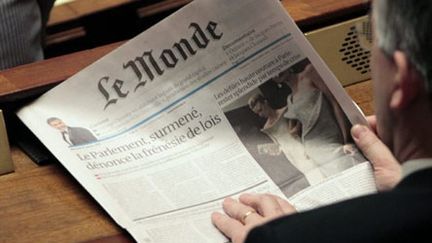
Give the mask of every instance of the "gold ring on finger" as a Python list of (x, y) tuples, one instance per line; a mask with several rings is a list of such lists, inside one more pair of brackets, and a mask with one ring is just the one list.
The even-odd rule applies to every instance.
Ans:
[(247, 217), (254, 213), (256, 213), (256, 211), (254, 210), (250, 210), (248, 211), (242, 216), (241, 221), (244, 225), (245, 223), (245, 221)]

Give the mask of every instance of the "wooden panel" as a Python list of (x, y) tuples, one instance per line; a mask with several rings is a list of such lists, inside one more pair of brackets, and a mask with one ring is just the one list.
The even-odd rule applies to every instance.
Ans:
[(68, 5), (70, 4), (62, 4), (64, 5), (56, 6), (54, 7), (50, 14), (50, 17), (48, 22), (48, 26), (57, 24), (65, 22), (70, 21), (77, 18), (78, 17), (76, 12)]
[(300, 26), (302, 25), (313, 24), (318, 22), (336, 18), (341, 16), (348, 15), (356, 12), (360, 10), (364, 11), (369, 5), (369, 0), (283, 0), (282, 3), (287, 10)]
[(167, 0), (162, 2), (138, 9), (137, 13), (140, 18), (147, 17), (155, 14), (158, 13), (177, 8), (181, 7), (192, 1), (193, 0)]
[(78, 0), (70, 2), (57, 6), (55, 6), (51, 12), (49, 21), (48, 26), (62, 23), (74, 20), (86, 15), (96, 12), (111, 8), (133, 1), (134, 0)]

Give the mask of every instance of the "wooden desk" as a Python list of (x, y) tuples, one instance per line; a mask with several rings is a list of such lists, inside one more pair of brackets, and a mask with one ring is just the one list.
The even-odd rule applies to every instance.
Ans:
[[(0, 242), (71, 242), (84, 241), (102, 238), (106, 242), (130, 241), (126, 233), (121, 230), (92, 198), (58, 162), (45, 166), (37, 166), (18, 148), (12, 147), (12, 156), (15, 166), (15, 172), (4, 176), (0, 176)], [(120, 44), (115, 44), (19, 67), (0, 72), (0, 103), (11, 104), (25, 97), (34, 96), (67, 78), (110, 51)], [(342, 1), (320, 0), (288, 0), (283, 2), (297, 21), (310, 24), (317, 20), (321, 15), (326, 18), (335, 13), (341, 15), (344, 10), (350, 11), (363, 5), (363, 0), (346, 0)], [(365, 112), (369, 114), (373, 113), (371, 102), (371, 89), (370, 80), (346, 88), (349, 93)], [(116, 236), (119, 238), (104, 238)]]

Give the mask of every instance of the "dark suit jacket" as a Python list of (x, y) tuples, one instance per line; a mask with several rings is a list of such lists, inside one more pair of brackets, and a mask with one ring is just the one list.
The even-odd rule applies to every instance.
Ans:
[(7, 0), (9, 1), (0, 0), (0, 70), (23, 64), (32, 62), (43, 59), (43, 55), (42, 44), (44, 39), (43, 34), (50, 11), (54, 3), (54, 0)]
[(274, 143), (268, 135), (262, 132), (261, 129), (266, 121), (266, 119), (261, 120), (257, 115), (250, 110), (248, 106), (244, 106), (225, 113), (226, 116), (232, 126), (243, 144), (252, 156), (269, 176), (278, 186), (285, 195), (285, 196), (289, 197), (309, 186), (309, 184), (304, 176), (282, 153), (278, 155), (272, 155), (263, 154), (258, 151), (258, 145), (263, 144)]
[(299, 242), (344, 242), (348, 243), (393, 242), (432, 242), (432, 169), (426, 169), (410, 175), (406, 178), (392, 191), (358, 198), (310, 211), (280, 218), (260, 227), (253, 229), (248, 236), (246, 243), (267, 242), (271, 243), (288, 242), (292, 243)]
[(92, 142), (97, 141), (97, 138), (87, 129), (79, 127), (68, 127), (68, 131), (69, 139), (72, 144), (73, 145), (77, 145), (84, 144)]

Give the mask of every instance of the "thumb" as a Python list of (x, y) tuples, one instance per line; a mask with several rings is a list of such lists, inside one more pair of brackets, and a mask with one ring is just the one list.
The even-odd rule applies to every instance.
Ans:
[(351, 129), (351, 133), (355, 142), (359, 148), (367, 158), (372, 164), (375, 178), (378, 190), (387, 190), (393, 188), (399, 181), (401, 177), (401, 168), (399, 163), (393, 155), (389, 149), (370, 129), (365, 126), (361, 125), (356, 125)]

